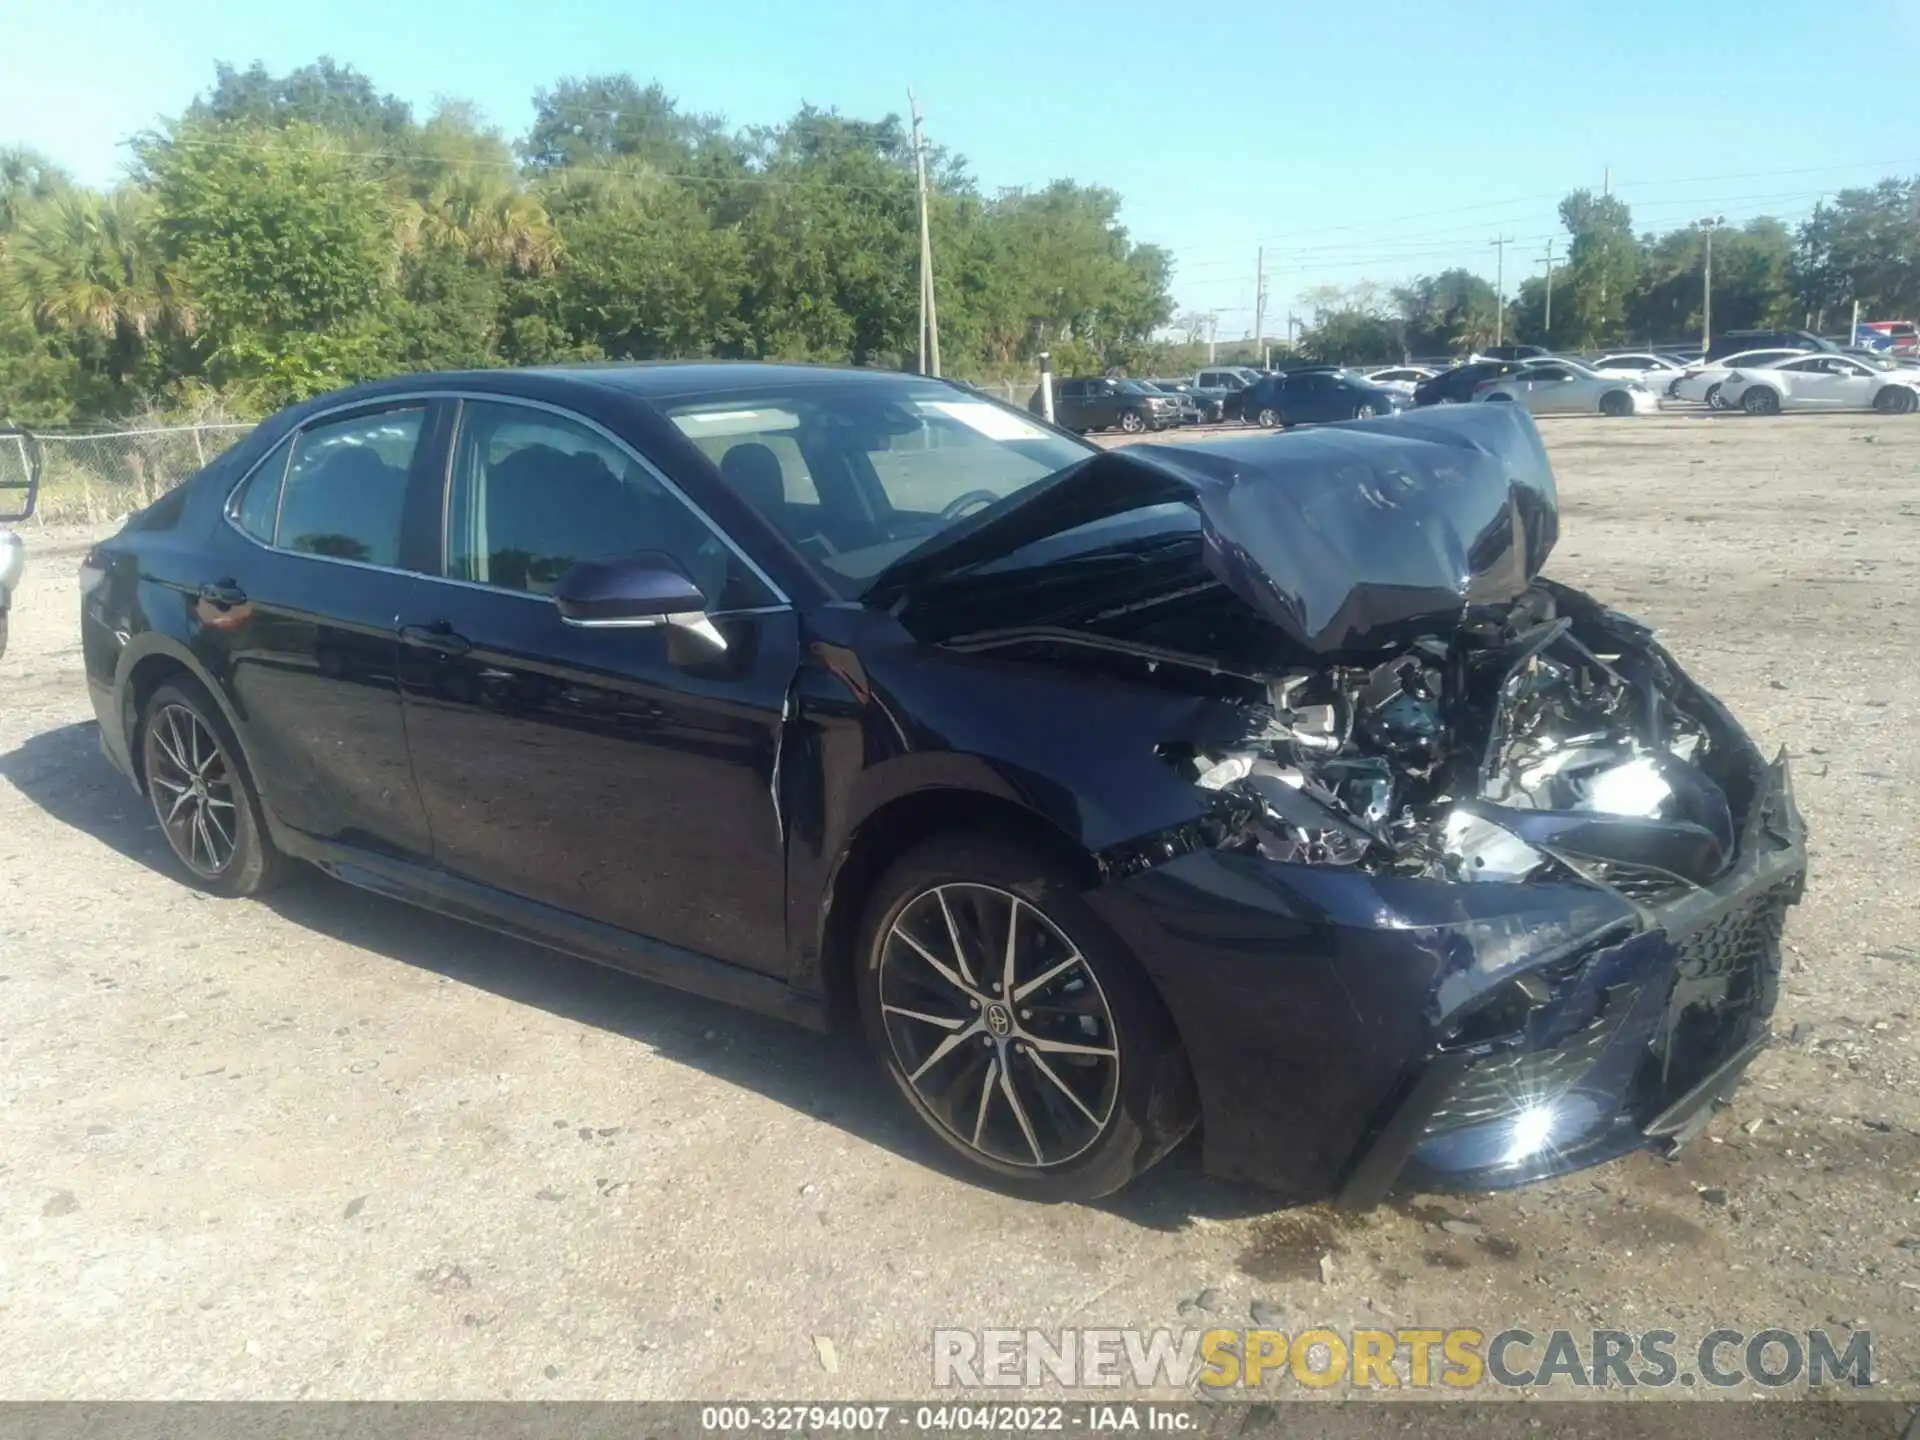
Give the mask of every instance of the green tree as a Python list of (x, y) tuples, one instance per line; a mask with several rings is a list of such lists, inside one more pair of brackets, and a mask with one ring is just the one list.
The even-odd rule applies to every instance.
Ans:
[(1859, 302), (1863, 319), (1910, 318), (1920, 313), (1920, 178), (1884, 180), (1872, 188), (1843, 190), (1831, 204), (1820, 204), (1800, 230), (1798, 253), (1791, 269), (1805, 309), (1826, 315), (1828, 325), (1851, 314), (1852, 303)]
[(72, 362), (74, 378), (104, 380), (104, 389), (94, 384), (94, 402), (124, 400), (127, 386), (153, 377), (147, 373), (154, 347), (169, 338), (193, 332), (196, 313), (177, 287), (159, 245), (153, 199), (143, 191), (126, 187), (106, 195), (80, 188), (63, 188), (23, 211), (0, 264), (0, 293), (7, 307), (32, 327), (32, 332)]
[(72, 183), (64, 170), (28, 146), (0, 146), (0, 247), (4, 247), (6, 236), (15, 230), (28, 207), (47, 200)]
[(1484, 278), (1464, 269), (1458, 268), (1419, 278), (1393, 292), (1393, 300), (1404, 323), (1405, 346), (1413, 355), (1428, 356), (1465, 353), (1493, 343), (1497, 328), (1498, 299), (1494, 286)]
[(1568, 263), (1557, 276), (1555, 298), (1556, 321), (1564, 307), (1571, 344), (1584, 347), (1608, 344), (1625, 337), (1628, 306), (1641, 277), (1641, 248), (1632, 230), (1630, 208), (1616, 196), (1596, 196), (1584, 188), (1569, 195), (1559, 206), (1560, 219), (1569, 234)]
[(298, 121), (277, 129), (246, 125), (183, 124), (178, 135), (147, 144), (143, 159), (153, 175), (166, 249), (202, 321), (208, 374), (217, 385), (237, 387), (257, 405), (276, 405), (379, 372), (383, 362), (383, 308), (393, 295), (399, 241), (391, 197), (326, 132)]

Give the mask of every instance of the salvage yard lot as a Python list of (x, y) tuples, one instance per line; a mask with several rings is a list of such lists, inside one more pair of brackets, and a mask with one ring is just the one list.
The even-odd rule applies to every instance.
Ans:
[(1244, 1326), (1255, 1301), (1277, 1326), (1649, 1329), (1872, 1327), (1877, 1380), (1920, 1395), (1920, 898), (1914, 629), (1920, 605), (1920, 419), (1671, 415), (1635, 421), (1564, 420), (1543, 425), (1562, 490), (1562, 539), (1548, 572), (1641, 616), (1770, 749), (1788, 747), (1813, 839), (1808, 900), (1793, 916), (1775, 1041), (1729, 1109), (1674, 1163), (1643, 1156), (1511, 1195), (1410, 1198), (1362, 1217), (1277, 1208), (1269, 1196), (1204, 1180), (1187, 1152), (1100, 1207), (1028, 1206), (950, 1178), (853, 1043), (787, 1029), (306, 875), (265, 903), (211, 901), (178, 884), (151, 814), (99, 756), (82, 682), (73, 582), (85, 535), (29, 526), (30, 561), (0, 679), (0, 1335), (3, 1398), (863, 1397), (929, 1394), (935, 1327)]

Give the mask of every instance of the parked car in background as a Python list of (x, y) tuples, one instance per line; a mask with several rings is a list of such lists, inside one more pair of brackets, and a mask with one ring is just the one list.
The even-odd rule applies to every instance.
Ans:
[(1250, 367), (1209, 367), (1196, 372), (1192, 382), (1198, 390), (1211, 393), (1219, 393), (1223, 401), (1223, 418), (1236, 420), (1241, 418), (1241, 398), (1245, 390), (1261, 378), (1260, 372)]
[(1429, 368), (1420, 366), (1392, 366), (1365, 372), (1365, 379), (1372, 384), (1402, 391), (1410, 396), (1421, 381), (1432, 378), (1437, 372)]
[(1197, 372), (1191, 381), (1198, 389), (1238, 391), (1246, 388), (1261, 377), (1261, 372), (1251, 367), (1241, 366), (1207, 367)]
[(19, 429), (0, 428), (0, 657), (7, 649), (12, 596), (23, 576), (26, 560), (24, 539), (7, 526), (32, 518), (36, 504), (40, 464), (40, 450), (32, 435)]
[(1475, 392), (1475, 401), (1519, 403), (1536, 415), (1559, 414), (1598, 414), (1614, 417), (1657, 412), (1659, 398), (1641, 382), (1604, 376), (1565, 358), (1530, 361), (1511, 375), (1480, 383)]
[(1778, 361), (1758, 367), (1743, 366), (1729, 373), (1721, 385), (1720, 398), (1723, 407), (1741, 409), (1750, 414), (1763, 415), (1799, 410), (1870, 410), (1891, 414), (1908, 414), (1920, 406), (1920, 372), (1840, 354), (1819, 354)]
[(1920, 327), (1907, 320), (1863, 321), (1856, 326), (1852, 339), (1853, 345), (1889, 354), (1910, 355), (1920, 351)]
[(1667, 387), (1685, 371), (1684, 363), (1668, 356), (1644, 351), (1607, 354), (1588, 362), (1588, 368), (1609, 378), (1641, 380), (1657, 393), (1665, 393)]
[(260, 893), (302, 859), (343, 881), (760, 1013), (863, 1040), (912, 1123), (976, 1177), (1034, 1201), (1089, 1200), (1119, 1189), (1199, 1129), (1207, 1172), (1362, 1207), (1401, 1191), (1511, 1186), (1692, 1137), (1768, 1038), (1785, 915), (1805, 886), (1805, 832), (1787, 775), (1638, 623), (1542, 573), (1562, 524), (1541, 437), (1517, 408), (1483, 406), (1290, 437), (1104, 451), (940, 380), (900, 373), (712, 363), (396, 376), (283, 410), (88, 554), (77, 628), (102, 753), (150, 807), (182, 881), (226, 899)]
[(1721, 407), (1721, 388), (1728, 375), (1736, 368), (1764, 366), (1778, 361), (1792, 359), (1809, 352), (1799, 349), (1762, 348), (1729, 355), (1716, 362), (1698, 361), (1686, 368), (1679, 377), (1669, 383), (1667, 393), (1669, 398), (1705, 404), (1713, 408)]
[[(1179, 397), (1161, 393), (1135, 380), (1110, 377), (1074, 377), (1054, 381), (1054, 422), (1077, 433), (1115, 428), (1131, 434), (1171, 428), (1179, 423), (1184, 406)], [(1043, 413), (1042, 394), (1036, 389), (1027, 406), (1031, 413)]]
[(1194, 412), (1191, 423), (1218, 423), (1225, 418), (1225, 404), (1226, 392), (1201, 390), (1184, 380), (1174, 379), (1154, 379), (1147, 382), (1164, 392), (1178, 395), (1187, 402)]
[(1839, 347), (1827, 340), (1803, 330), (1759, 329), (1726, 330), (1713, 337), (1703, 356), (1709, 362), (1746, 351), (1760, 349), (1779, 349), (1800, 352), (1837, 352)]
[(1465, 403), (1473, 400), (1475, 389), (1480, 383), (1513, 373), (1520, 368), (1517, 362), (1493, 360), (1469, 362), (1438, 373), (1416, 384), (1413, 395), (1415, 404), (1422, 406), (1446, 403)]
[(1511, 361), (1520, 361), (1551, 356), (1553, 352), (1545, 346), (1521, 343), (1495, 345), (1477, 353), (1474, 358)]
[(1370, 418), (1406, 408), (1412, 401), (1404, 392), (1377, 385), (1345, 369), (1325, 368), (1294, 371), (1264, 378), (1246, 391), (1242, 398), (1242, 420), (1266, 428), (1289, 428), (1295, 425)]

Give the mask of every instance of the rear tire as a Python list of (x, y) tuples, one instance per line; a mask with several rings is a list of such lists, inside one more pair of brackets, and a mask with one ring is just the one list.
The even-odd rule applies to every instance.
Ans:
[(183, 678), (160, 685), (146, 703), (138, 727), (143, 782), (166, 840), (191, 885), (212, 894), (234, 898), (262, 893), (283, 879), (289, 864), (271, 843), (258, 796), (238, 742), (219, 709), (201, 686)]
[[(1045, 857), (992, 835), (943, 836), (907, 852), (881, 877), (867, 903), (857, 955), (857, 992), (865, 1035), (882, 1068), (922, 1123), (963, 1159), (970, 1177), (1037, 1201), (1085, 1201), (1113, 1193), (1165, 1155), (1193, 1128), (1198, 1109), (1187, 1061), (1158, 996), (1126, 948), (1086, 905), (1071, 877)], [(1010, 978), (1004, 960), (1009, 936), (1016, 939)]]
[(1263, 407), (1257, 413), (1255, 418), (1256, 424), (1263, 428), (1277, 428), (1280, 424), (1280, 417), (1278, 411), (1271, 407)]
[(1762, 385), (1756, 385), (1746, 391), (1741, 398), (1741, 407), (1747, 414), (1757, 416), (1768, 416), (1778, 414), (1781, 408), (1779, 395), (1769, 387)]
[(1718, 409), (1725, 408), (1721, 399), (1721, 385), (1718, 381), (1708, 387), (1704, 397), (1706, 405), (1711, 409)]
[(1609, 391), (1602, 395), (1599, 404), (1600, 414), (1610, 418), (1621, 418), (1633, 414), (1633, 402), (1631, 396), (1621, 391)]

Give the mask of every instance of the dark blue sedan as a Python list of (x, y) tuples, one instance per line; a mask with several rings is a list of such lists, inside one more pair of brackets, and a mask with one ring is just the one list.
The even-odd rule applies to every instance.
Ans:
[(1805, 837), (1785, 774), (1639, 625), (1539, 575), (1558, 533), (1554, 487), (1533, 422), (1519, 407), (1467, 406), (1212, 445), (1101, 450), (1016, 410), (933, 378), (797, 367), (701, 364), (412, 376), (357, 387), (287, 410), (91, 551), (82, 569), (84, 662), (105, 753), (150, 805), (185, 881), (222, 897), (257, 895), (302, 861), (345, 881), (742, 1006), (858, 1037), (916, 1118), (978, 1177), (1034, 1199), (1085, 1199), (1117, 1190), (1199, 1127), (1210, 1171), (1364, 1205), (1399, 1185), (1504, 1186), (1691, 1134), (1764, 1040), (1778, 982), (1782, 919), (1804, 883)]

